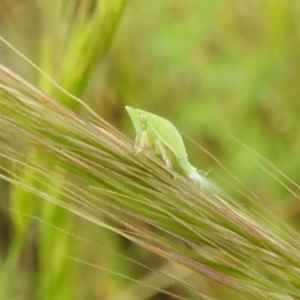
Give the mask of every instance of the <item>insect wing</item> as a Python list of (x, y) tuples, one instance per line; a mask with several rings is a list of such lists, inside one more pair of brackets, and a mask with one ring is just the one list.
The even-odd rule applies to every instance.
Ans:
[(149, 114), (149, 118), (152, 119), (147, 122), (148, 129), (150, 127), (152, 132), (153, 131), (161, 142), (166, 146), (173, 152), (176, 157), (180, 159), (186, 157), (186, 150), (184, 145), (183, 140), (180, 134), (174, 125), (169, 121), (165, 119), (155, 115)]

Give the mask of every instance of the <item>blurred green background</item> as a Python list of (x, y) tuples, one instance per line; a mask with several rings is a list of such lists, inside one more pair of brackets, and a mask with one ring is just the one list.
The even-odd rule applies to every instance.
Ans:
[[(101, 47), (102, 55), (86, 71), (89, 75), (79, 83), (74, 79), (72, 89), (68, 83), (68, 76), (74, 77), (72, 71), (73, 56), (64, 57), (66, 44), (57, 41), (70, 39), (66, 24), (80, 22), (71, 17), (66, 19), (50, 10), (51, 1), (22, 1), (0, 0), (0, 33), (19, 50), (38, 65), (61, 85), (80, 97), (102, 117), (128, 135), (134, 138), (134, 130), (123, 106), (128, 105), (147, 110), (172, 121), (183, 134), (191, 138), (206, 149), (258, 196), (263, 205), (270, 208), (279, 218), (299, 229), (299, 202), (294, 195), (260, 168), (250, 150), (231, 139), (232, 135), (271, 162), (295, 182), (300, 182), (299, 142), (300, 124), (300, 2), (296, 0), (185, 0), (149, 1), (145, 0), (111, 1), (113, 9), (121, 3), (124, 7), (111, 25), (109, 21), (114, 10), (102, 14), (99, 28), (90, 38), (96, 41), (104, 40), (108, 31), (110, 36)], [(111, 296), (127, 288), (131, 283), (113, 274), (79, 263), (69, 279), (74, 299), (115, 299)], [(106, 230), (81, 222), (80, 226), (72, 227), (71, 232), (109, 249), (151, 264), (154, 269), (164, 263), (162, 259), (148, 253)], [(39, 268), (36, 257), (35, 229), (29, 232), (29, 237), (18, 265), (11, 299), (36, 299), (35, 283)], [(93, 244), (82, 246), (80, 241), (73, 238), (73, 243), (79, 249), (76, 255), (83, 260), (140, 280), (148, 273), (104, 249), (95, 251)], [(240, 197), (236, 191), (237, 183), (218, 164), (186, 138), (186, 144), (191, 163), (203, 171), (210, 171), (208, 177), (235, 196)], [(0, 263), (5, 261), (14, 231), (9, 212), (10, 202), (9, 186), (1, 181), (0, 192), (0, 224), (1, 228), (0, 245)], [(38, 73), (2, 43), (0, 49), (1, 62), (51, 94), (51, 90)], [(203, 279), (202, 288), (217, 299), (233, 299), (230, 292)], [(131, 296), (116, 299), (172, 299), (159, 293), (149, 297), (133, 290)], [(182, 293), (174, 285), (168, 288), (177, 294)], [(85, 1), (73, 1), (79, 9)], [(68, 260), (63, 252), (58, 252), (64, 262)], [(96, 2), (90, 1), (91, 16)], [(84, 64), (78, 55), (77, 68)], [(80, 109), (61, 101), (79, 113)], [(299, 190), (291, 186), (292, 190), (299, 195)], [(50, 295), (38, 299), (53, 299)], [(48, 224), (38, 224), (53, 229)], [(55, 94), (56, 99), (60, 100), (60, 94)], [(195, 298), (182, 292), (185, 297)], [(54, 7), (60, 1), (54, 1)]]

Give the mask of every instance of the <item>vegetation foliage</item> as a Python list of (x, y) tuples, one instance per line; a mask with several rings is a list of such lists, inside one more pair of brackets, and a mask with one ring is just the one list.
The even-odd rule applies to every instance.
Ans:
[[(300, 6), (297, 1), (176, 1), (128, 1), (123, 0), (81, 1), (25, 1), (16, 8), (11, 1), (2, 0), (1, 22), (0, 107), (0, 155), (1, 199), (0, 214), (3, 233), (0, 237), (0, 299), (288, 299), (300, 299), (300, 268), (298, 208), (298, 141), (295, 137), (299, 131), (297, 115), (299, 91), (299, 22)], [(211, 170), (207, 176), (220, 188), (216, 191), (204, 191), (185, 178), (166, 169), (162, 161), (145, 150), (136, 157), (134, 150), (133, 132), (124, 105), (139, 107), (167, 118), (184, 132), (190, 161), (204, 171)]]

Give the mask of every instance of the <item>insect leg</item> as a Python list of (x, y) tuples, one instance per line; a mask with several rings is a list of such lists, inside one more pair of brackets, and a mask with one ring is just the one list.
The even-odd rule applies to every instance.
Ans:
[(141, 152), (143, 148), (145, 148), (149, 149), (151, 147), (147, 131), (145, 129), (141, 134), (136, 136), (135, 141), (136, 143), (135, 148), (136, 152), (135, 155), (137, 155)]
[(158, 155), (162, 156), (163, 159), (166, 164), (167, 168), (172, 168), (172, 164), (170, 159), (166, 151), (165, 147), (161, 141), (157, 139), (155, 141), (155, 153)]

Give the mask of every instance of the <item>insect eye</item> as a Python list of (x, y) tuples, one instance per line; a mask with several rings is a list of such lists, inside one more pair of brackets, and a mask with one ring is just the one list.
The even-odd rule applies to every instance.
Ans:
[(147, 118), (147, 116), (143, 114), (142, 113), (139, 117), (141, 122), (143, 123), (146, 122)]

